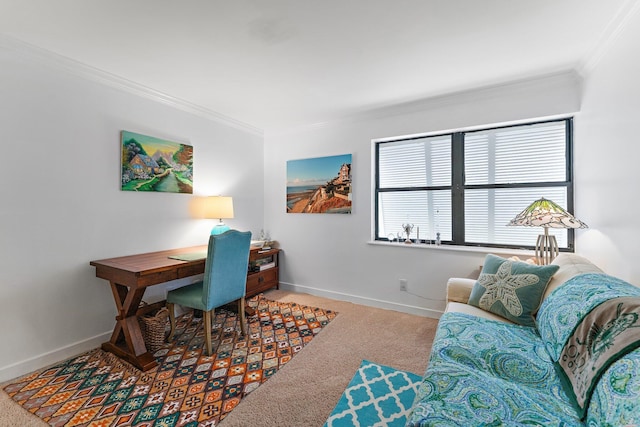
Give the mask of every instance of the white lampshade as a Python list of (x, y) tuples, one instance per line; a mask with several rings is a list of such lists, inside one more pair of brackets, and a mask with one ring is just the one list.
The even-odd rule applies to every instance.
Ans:
[(211, 196), (206, 199), (205, 208), (205, 218), (212, 219), (219, 219), (219, 223), (216, 224), (210, 232), (214, 235), (221, 234), (230, 229), (223, 221), (223, 219), (227, 219), (234, 218), (234, 214), (232, 197), (228, 196)]
[(206, 199), (205, 206), (205, 218), (210, 219), (229, 219), (234, 218), (234, 213), (232, 197), (228, 196), (211, 196)]

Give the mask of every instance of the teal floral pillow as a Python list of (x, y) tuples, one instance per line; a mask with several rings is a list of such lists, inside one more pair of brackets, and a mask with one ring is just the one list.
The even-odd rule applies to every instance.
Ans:
[(551, 278), (560, 267), (556, 265), (540, 266), (519, 261), (515, 261), (488, 254), (485, 260), (482, 271), (471, 292), (469, 304), (503, 317), (515, 323), (526, 326), (535, 326), (534, 314), (539, 307), (546, 288)]

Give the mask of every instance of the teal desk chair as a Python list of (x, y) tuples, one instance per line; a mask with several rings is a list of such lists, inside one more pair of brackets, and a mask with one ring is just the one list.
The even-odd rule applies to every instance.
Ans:
[(203, 319), (206, 341), (206, 354), (210, 356), (212, 352), (211, 331), (211, 322), (214, 309), (237, 300), (242, 334), (246, 335), (245, 302), (246, 285), (251, 233), (231, 230), (218, 235), (211, 235), (209, 241), (203, 281), (169, 291), (167, 297), (167, 304), (171, 325), (168, 341), (172, 340), (175, 330), (175, 321), (174, 304), (202, 310), (204, 314)]

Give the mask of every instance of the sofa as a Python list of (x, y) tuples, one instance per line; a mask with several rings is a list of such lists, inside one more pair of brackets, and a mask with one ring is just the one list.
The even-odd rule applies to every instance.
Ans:
[[(439, 322), (427, 369), (421, 383), (413, 406), (407, 418), (408, 426), (640, 426), (640, 323), (637, 304), (640, 300), (640, 288), (608, 275), (582, 256), (562, 253), (548, 266), (535, 266), (522, 261), (488, 256), (478, 280), (454, 278), (447, 283), (447, 307)], [(508, 300), (518, 294), (493, 289), (488, 283), (507, 271), (538, 271), (547, 268), (547, 282), (538, 287), (538, 296), (528, 295), (534, 302)], [(506, 318), (501, 309), (516, 304), (530, 311), (524, 321)], [(523, 273), (515, 279), (513, 288), (519, 290), (531, 287), (526, 282), (531, 274)], [(508, 302), (491, 311), (487, 302), (501, 298)], [(501, 263), (491, 274), (486, 265)], [(606, 321), (591, 319), (597, 315)], [(621, 345), (614, 340), (625, 338)]]

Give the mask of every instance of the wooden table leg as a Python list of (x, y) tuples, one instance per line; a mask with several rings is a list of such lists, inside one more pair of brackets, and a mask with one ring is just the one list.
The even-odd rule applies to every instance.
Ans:
[(119, 313), (116, 317), (116, 323), (110, 341), (103, 343), (102, 348), (119, 356), (138, 368), (144, 371), (154, 368), (157, 364), (153, 355), (147, 351), (138, 321), (137, 314), (138, 309), (145, 291), (145, 287), (132, 289), (126, 286), (110, 281), (111, 286), (116, 306)]

